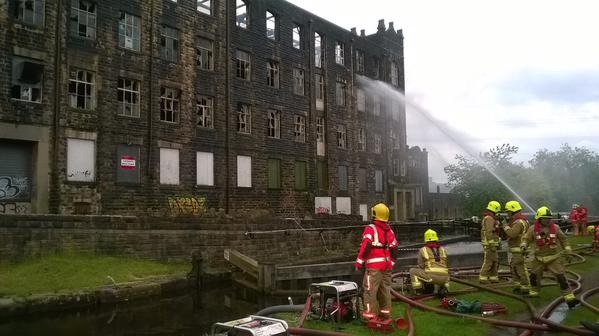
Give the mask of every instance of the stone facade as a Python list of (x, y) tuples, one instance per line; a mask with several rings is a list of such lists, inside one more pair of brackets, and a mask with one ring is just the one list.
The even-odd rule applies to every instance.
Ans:
[[(0, 213), (99, 214), (173, 216), (202, 214), (218, 208), (230, 213), (266, 209), (278, 215), (295, 217), (318, 212), (359, 214), (367, 218), (369, 209), (376, 201), (389, 203), (394, 220), (417, 218), (424, 212), (427, 177), (426, 150), (414, 156), (406, 141), (405, 104), (362, 88), (358, 78), (364, 77), (389, 83), (398, 92), (404, 92), (403, 33), (380, 20), (377, 32), (371, 35), (348, 31), (287, 2), (274, 0), (209, 0), (55, 1), (33, 0), (31, 7), (18, 1), (0, 0), (0, 139), (0, 153), (19, 163), (0, 171)], [(240, 109), (250, 113), (247, 130), (240, 126)], [(322, 99), (316, 78), (322, 76), (324, 92)], [(409, 161), (418, 159), (418, 169), (407, 169)], [(320, 121), (324, 121), (324, 137), (318, 137)], [(321, 65), (315, 56), (321, 50)], [(314, 43), (318, 34), (322, 47)]]

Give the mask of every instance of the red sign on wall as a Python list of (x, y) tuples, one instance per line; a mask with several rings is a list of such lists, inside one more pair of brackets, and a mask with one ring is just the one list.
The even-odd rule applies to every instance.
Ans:
[(123, 155), (122, 157), (121, 155), (120, 163), (121, 169), (126, 170), (135, 170), (136, 168), (136, 157), (127, 155)]

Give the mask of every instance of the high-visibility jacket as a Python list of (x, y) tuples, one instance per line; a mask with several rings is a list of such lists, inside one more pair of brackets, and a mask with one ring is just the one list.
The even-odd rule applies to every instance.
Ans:
[(499, 221), (496, 220), (494, 214), (490, 212), (485, 212), (481, 225), (481, 242), (484, 247), (498, 247), (500, 244), (500, 238), (497, 232), (499, 227)]
[(570, 218), (571, 222), (577, 222), (579, 219), (579, 213), (577, 209), (575, 208), (573, 208), (570, 213)]
[(543, 226), (538, 220), (531, 226), (522, 238), (522, 245), (527, 246), (535, 241), (536, 247), (534, 251), (535, 257), (540, 260), (546, 257), (550, 258), (555, 257), (559, 257), (563, 250), (572, 251), (566, 236), (556, 223), (551, 223), (547, 226)]
[(447, 253), (444, 247), (443, 247), (438, 244), (428, 244), (419, 249), (418, 263), (419, 267), (423, 269), (428, 272), (448, 274), (448, 270)]
[(508, 238), (507, 241), (510, 252), (515, 253), (521, 253), (520, 243), (521, 245), (522, 236), (527, 232), (529, 225), (528, 221), (526, 217), (521, 215), (517, 215), (512, 218), (510, 224), (504, 227), (504, 230)]
[(386, 222), (378, 221), (375, 220), (373, 224), (368, 225), (363, 232), (363, 237), (359, 252), (356, 261), (356, 266), (360, 268), (364, 267), (372, 269), (383, 270), (392, 270), (395, 261), (391, 256), (391, 249), (397, 248), (399, 244), (396, 239), (394, 232)]
[(585, 207), (580, 207), (578, 210), (578, 220), (583, 222), (588, 220), (588, 209)]

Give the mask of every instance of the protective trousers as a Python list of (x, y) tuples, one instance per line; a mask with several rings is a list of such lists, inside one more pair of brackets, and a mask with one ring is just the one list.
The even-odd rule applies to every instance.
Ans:
[(445, 274), (433, 272), (428, 272), (421, 268), (412, 268), (409, 270), (412, 287), (415, 290), (421, 289), (423, 285), (423, 282), (437, 285), (442, 286), (447, 286), (450, 280), (449, 276), (446, 272)]
[(510, 264), (510, 268), (512, 276), (513, 281), (514, 281), (518, 287), (519, 285), (521, 290), (528, 290), (530, 287), (529, 275), (526, 267), (525, 266), (525, 259), (521, 252), (512, 252), (511, 257)]
[(484, 257), (483, 264), (479, 273), (479, 281), (484, 283), (485, 282), (499, 282), (498, 273), (498, 254), (497, 247), (487, 246), (484, 249)]
[(549, 262), (545, 263), (541, 261), (536, 258), (535, 257), (531, 264), (531, 270), (530, 283), (532, 287), (531, 290), (540, 293), (541, 285), (541, 279), (545, 270), (549, 270), (556, 279), (559, 284), (562, 295), (567, 298), (567, 302), (569, 297), (573, 297), (573, 293), (564, 275), (565, 271), (565, 268), (560, 258), (558, 258)]
[(379, 316), (384, 319), (390, 318), (391, 314), (391, 294), (392, 270), (385, 270), (367, 269), (364, 276), (363, 283), (363, 297), (365, 308), (363, 313), (364, 319), (371, 319)]

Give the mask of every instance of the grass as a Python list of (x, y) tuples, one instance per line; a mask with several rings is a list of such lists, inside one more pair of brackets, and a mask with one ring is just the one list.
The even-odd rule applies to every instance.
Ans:
[[(417, 309), (412, 309), (412, 316), (414, 321), (416, 334), (432, 336), (467, 335), (486, 335), (493, 334), (493, 327), (488, 324), (474, 320), (440, 315), (430, 312)], [(458, 299), (463, 299), (471, 301), (476, 300), (483, 302), (496, 302), (506, 305), (509, 314), (493, 316), (496, 318), (514, 320), (525, 320), (528, 316), (528, 311), (525, 304), (514, 299), (500, 296), (487, 292), (475, 292), (458, 296)], [(578, 326), (580, 319), (598, 323), (597, 315), (588, 309), (582, 307), (567, 312), (566, 319), (561, 323), (570, 326)], [(588, 281), (597, 275), (585, 277), (583, 275), (599, 271), (599, 255), (587, 257), (585, 263), (568, 266), (569, 269), (580, 274)], [(540, 313), (545, 306), (561, 294), (558, 286), (542, 287), (541, 296), (531, 301)], [(341, 331), (354, 335), (381, 335), (353, 322), (344, 325)], [(313, 329), (326, 330), (336, 330), (334, 325), (320, 321), (306, 321), (304, 327)], [(394, 301), (393, 312), (393, 318), (404, 317), (405, 304)], [(580, 244), (590, 244), (591, 237), (570, 237), (570, 243), (575, 248)], [(299, 318), (298, 314), (283, 314), (278, 317), (288, 320), (291, 326), (295, 326)], [(591, 298), (590, 303), (599, 306), (599, 294)], [(440, 306), (439, 300), (435, 299), (426, 302), (431, 306)], [(451, 289), (455, 291), (463, 288), (462, 285), (452, 283)], [(511, 291), (511, 287), (507, 287), (505, 291)]]
[(26, 260), (22, 262), (0, 265), (0, 297), (9, 296), (25, 296), (40, 293), (54, 293), (87, 289), (99, 286), (112, 284), (111, 276), (117, 283), (133, 281), (154, 276), (178, 274), (186, 272), (189, 268), (189, 264), (177, 263), (162, 263), (151, 261), (134, 259), (126, 257), (87, 255), (68, 253)]

